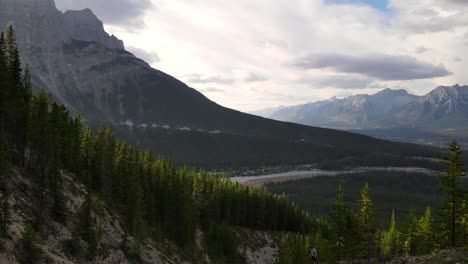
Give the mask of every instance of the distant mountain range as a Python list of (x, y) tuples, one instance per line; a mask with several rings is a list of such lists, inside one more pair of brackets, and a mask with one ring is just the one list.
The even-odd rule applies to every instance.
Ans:
[(0, 30), (4, 31), (10, 22), (14, 25), (22, 60), (31, 66), (35, 89), (44, 88), (51, 93), (55, 100), (64, 104), (75, 114), (80, 113), (87, 124), (92, 127), (105, 123), (111, 125), (119, 136), (153, 150), (155, 154), (170, 158), (177, 163), (203, 167), (221, 167), (254, 166), (276, 164), (322, 164), (326, 162), (331, 164), (346, 157), (346, 162), (356, 164), (355, 160), (361, 161), (363, 155), (384, 156), (400, 157), (429, 152), (424, 147), (394, 143), (346, 132), (275, 121), (225, 108), (211, 101), (200, 93), (169, 75), (152, 68), (145, 62), (126, 51), (122, 41), (104, 31), (103, 23), (89, 10), (58, 12), (53, 0), (0, 0)]
[(456, 85), (452, 86), (440, 86), (424, 96), (418, 96), (410, 94), (405, 90), (398, 90), (386, 89), (371, 95), (364, 94), (356, 95), (341, 99), (336, 98), (295, 106), (277, 108), (273, 111), (258, 111), (253, 113), (269, 118), (302, 124), (347, 130), (375, 135), (375, 131), (380, 131), (380, 136), (392, 138), (391, 134), (400, 137), (405, 137), (405, 133), (401, 134), (404, 128), (408, 134), (420, 131), (419, 135), (423, 135), (424, 130), (426, 138), (429, 132), (430, 135), (463, 136), (468, 128), (468, 86)]

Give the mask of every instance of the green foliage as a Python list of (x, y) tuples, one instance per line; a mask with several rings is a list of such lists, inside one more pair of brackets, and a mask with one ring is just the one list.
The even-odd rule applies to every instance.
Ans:
[(211, 226), (206, 235), (205, 239), (206, 247), (208, 251), (209, 256), (214, 260), (214, 263), (245, 263), (245, 260), (238, 252), (240, 244), (239, 238), (237, 236), (230, 226), (223, 224), (216, 224)]
[(348, 227), (349, 216), (350, 212), (345, 200), (344, 192), (340, 183), (338, 191), (335, 202), (332, 206), (332, 210), (330, 216), (330, 221), (331, 227), (333, 231), (333, 240), (336, 241), (337, 256), (337, 260), (341, 261), (343, 256), (343, 252), (346, 242), (345, 237), (348, 231)]
[(100, 255), (102, 231), (100, 225), (99, 218), (96, 212), (97, 210), (96, 199), (90, 194), (88, 194), (85, 201), (82, 206), (80, 211), (79, 226), (77, 233), (88, 245), (88, 249), (87, 254), (88, 259), (92, 259)]
[(328, 240), (321, 229), (318, 229), (314, 234), (306, 235), (301, 235), (288, 233), (282, 236), (278, 254), (278, 263), (281, 264), (297, 263), (302, 264), (302, 263), (307, 264), (312, 263), (311, 251), (314, 247), (318, 253), (319, 262), (324, 263), (336, 263), (338, 260), (334, 245)]
[(382, 234), (381, 241), (381, 249), (382, 253), (385, 258), (392, 258), (400, 255), (401, 253), (402, 246), (401, 245), (401, 237), (400, 233), (397, 229), (395, 216), (395, 212), (393, 210), (392, 214), (390, 226), (388, 230), (383, 232)]
[(418, 221), (416, 225), (416, 229), (415, 242), (416, 240), (415, 253), (417, 255), (423, 255), (433, 253), (439, 248), (436, 233), (434, 221), (432, 215), (432, 210), (428, 207), (425, 213)]
[(448, 239), (448, 244), (453, 248), (461, 245), (464, 238), (462, 236), (464, 233), (462, 221), (465, 213), (463, 207), (464, 199), (466, 198), (460, 182), (460, 177), (465, 175), (464, 168), (461, 158), (462, 154), (461, 148), (455, 140), (450, 145), (447, 158), (448, 162), (448, 167), (446, 173), (441, 179), (441, 188), (444, 193), (444, 199), (442, 209), (442, 215), (443, 223), (442, 228), (445, 235), (444, 237)]
[(413, 211), (409, 214), (408, 220), (403, 235), (402, 242), (403, 240), (403, 251), (405, 256), (415, 255), (416, 251), (417, 235), (417, 218)]
[[(400, 223), (406, 222), (412, 210), (418, 215), (423, 215), (428, 205), (432, 208), (438, 208), (443, 197), (443, 193), (439, 187), (439, 177), (415, 172), (377, 171), (370, 171), (361, 173), (344, 173), (334, 177), (324, 176), (286, 182), (276, 183), (266, 185), (269, 191), (279, 194), (286, 193), (290, 199), (314, 216), (319, 217), (324, 217), (330, 214), (332, 208), (330, 205), (335, 201), (337, 187), (340, 183), (344, 188), (344, 193), (350, 208), (357, 208), (360, 197), (360, 190), (366, 181), (372, 189), (372, 198), (374, 202), (376, 222), (379, 226), (387, 225), (393, 209), (395, 209), (396, 218), (400, 219)], [(468, 188), (468, 177), (461, 177), (462, 186), (466, 191)]]
[(311, 263), (311, 259), (309, 255), (309, 250), (311, 250), (307, 248), (308, 243), (307, 242), (309, 238), (302, 236), (295, 235), (291, 234), (287, 234), (282, 237), (279, 250), (278, 257), (278, 264), (286, 264), (293, 263), (302, 264)]
[(361, 191), (361, 198), (359, 201), (358, 219), (359, 221), (361, 232), (361, 236), (362, 252), (367, 259), (368, 264), (375, 249), (375, 238), (375, 231), (374, 212), (373, 203), (370, 197), (369, 188), (368, 182), (365, 185)]
[[(101, 200), (122, 216), (125, 230), (140, 241), (150, 238), (168, 237), (182, 247), (191, 246), (195, 240), (195, 230), (200, 225), (208, 230), (210, 225), (225, 224), (267, 230), (287, 230), (297, 232), (306, 232), (312, 229), (310, 216), (282, 195), (273, 195), (265, 190), (246, 187), (229, 181), (225, 177), (185, 168), (177, 168), (166, 160), (153, 158), (150, 152), (116, 139), (110, 127), (102, 127), (97, 131), (83, 130), (80, 117), (72, 118), (65, 107), (54, 102), (43, 89), (36, 95), (32, 95), (31, 71), (27, 65), (23, 74), (16, 46), (13, 28), (9, 27), (6, 38), (0, 35), (0, 154), (2, 159), (32, 172), (37, 190), (35, 194), (34, 215), (36, 229), (44, 227), (49, 217), (65, 225), (67, 221), (66, 197), (63, 192), (64, 188), (63, 170), (75, 173), (80, 181), (84, 183), (89, 194), (81, 210), (77, 235), (88, 244), (87, 256), (90, 260), (102, 252), (99, 210), (103, 209), (96, 201)], [(76, 250), (73, 245), (69, 245), (71, 252)]]
[[(367, 181), (382, 182), (384, 187), (373, 194), (401, 196), (386, 187), (401, 188), (401, 182), (410, 190), (417, 188), (421, 192), (411, 198), (434, 196), (434, 177), (421, 187), (419, 177), (397, 174), (398, 185), (387, 178), (388, 173), (360, 175), (359, 185), (364, 179), (366, 183), (360, 192), (360, 199), (348, 207), (343, 189), (339, 187), (328, 221), (320, 218), (314, 220), (283, 194), (273, 194), (265, 189), (252, 188), (229, 181), (226, 175), (216, 175), (183, 167), (179, 169), (165, 159), (155, 159), (150, 152), (116, 139), (110, 127), (102, 127), (94, 133), (90, 128), (84, 132), (80, 116), (73, 118), (65, 107), (57, 104), (42, 90), (36, 95), (32, 95), (31, 73), (28, 66), (22, 71), (13, 29), (9, 27), (6, 36), (0, 34), (0, 168), (2, 172), (11, 164), (34, 172), (37, 189), (34, 211), (36, 231), (32, 226), (27, 227), (19, 244), (18, 252), (23, 263), (35, 263), (43, 258), (39, 245), (40, 241), (37, 231), (48, 217), (65, 224), (67, 219), (66, 197), (63, 192), (64, 188), (63, 170), (75, 173), (80, 181), (84, 183), (88, 193), (81, 209), (78, 229), (72, 240), (63, 242), (64, 250), (78, 261), (85, 256), (90, 260), (103, 254), (101, 218), (105, 209), (99, 201), (103, 201), (122, 216), (125, 230), (139, 241), (167, 237), (188, 250), (194, 243), (196, 229), (201, 226), (206, 233), (206, 241), (211, 255), (221, 263), (241, 263), (245, 261), (237, 252), (241, 242), (232, 230), (233, 225), (254, 229), (296, 232), (282, 238), (279, 259), (280, 263), (310, 263), (310, 248), (318, 248), (321, 260), (331, 263), (342, 260), (353, 261), (357, 259), (378, 260), (379, 256), (391, 257), (403, 254), (413, 255), (433, 252), (448, 244), (455, 246), (466, 244), (468, 229), (468, 206), (460, 178), (464, 174), (460, 147), (454, 142), (450, 145), (448, 158), (449, 166), (440, 183), (444, 198), (441, 222), (435, 223), (429, 208), (419, 220), (415, 215), (409, 217), (408, 225), (398, 228), (394, 211), (387, 231), (378, 230), (374, 205)], [(0, 234), (5, 235), (9, 221), (8, 185), (3, 182), (0, 186)], [(125, 239), (122, 248), (138, 262), (137, 249), (131, 247)], [(312, 192), (308, 188), (307, 192), (317, 195), (316, 201), (328, 207), (320, 191)], [(353, 179), (353, 175), (335, 177), (337, 181)], [(80, 239), (87, 243), (86, 252), (81, 248)], [(332, 153), (337, 158), (344, 158), (346, 153)], [(343, 164), (355, 164), (353, 160), (346, 160)], [(354, 187), (351, 180), (347, 184), (347, 188)]]
[(30, 225), (28, 225), (22, 235), (22, 237), (19, 243), (19, 249), (17, 252), (17, 256), (21, 264), (29, 264), (40, 263), (44, 256), (42, 251), (40, 247), (38, 246), (41, 242), (40, 236), (36, 230)]

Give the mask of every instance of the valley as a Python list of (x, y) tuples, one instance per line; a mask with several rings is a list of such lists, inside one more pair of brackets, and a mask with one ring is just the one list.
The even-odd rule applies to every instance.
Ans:
[[(463, 2), (427, 0), (428, 9), (420, 10), (415, 0), (409, 13), (400, 1), (386, 1), (381, 5), (362, 0), (350, 1), (232, 1), (196, 1), (108, 0), (90, 1), (44, 0), (0, 0), (0, 264), (311, 264), (392, 263), (463, 263), (468, 258), (468, 154), (468, 85), (445, 85), (455, 80), (466, 81), (462, 55), (449, 59), (440, 47), (414, 46), (438, 31), (449, 31), (453, 39), (426, 43), (441, 45), (446, 53), (455, 52), (466, 29), (463, 19)], [(452, 14), (435, 22), (433, 29), (420, 28), (428, 13), (434, 15)], [(295, 105), (310, 97), (331, 99)], [(268, 108), (250, 113), (242, 111), (258, 105)], [(401, 24), (403, 14), (418, 19)], [(413, 86), (418, 96), (398, 87)], [(402, 32), (399, 27), (420, 32)], [(454, 20), (461, 25), (447, 26)], [(369, 32), (367, 23), (374, 24)]]

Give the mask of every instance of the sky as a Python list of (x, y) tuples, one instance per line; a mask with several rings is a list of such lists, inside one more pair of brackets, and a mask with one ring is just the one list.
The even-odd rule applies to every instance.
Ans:
[(440, 85), (468, 84), (468, 0), (239, 0), (56, 0), (57, 7), (61, 10), (91, 8), (104, 23), (106, 30), (124, 41), (127, 49), (153, 66), (181, 80), (219, 104), (242, 111), (250, 111), (283, 105), (293, 105), (327, 99), (334, 96), (341, 97), (364, 93), (374, 93), (385, 88), (404, 89), (421, 96)]

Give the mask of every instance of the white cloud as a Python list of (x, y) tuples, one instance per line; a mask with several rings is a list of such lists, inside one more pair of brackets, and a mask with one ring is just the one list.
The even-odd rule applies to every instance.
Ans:
[[(468, 83), (468, 60), (465, 56), (468, 39), (463, 37), (468, 30), (468, 6), (462, 0), (390, 0), (387, 12), (361, 4), (357, 5), (350, 4), (328, 5), (322, 0), (240, 0), (235, 1), (221, 0), (153, 0), (151, 8), (139, 14), (145, 26), (136, 27), (132, 25), (106, 23), (106, 28), (124, 40), (128, 46), (137, 47), (151, 53), (156, 53), (164, 59), (154, 66), (186, 82), (220, 104), (245, 111), (279, 105), (297, 104), (326, 98), (375, 91), (376, 87), (406, 88), (419, 94), (425, 93), (439, 85), (451, 85), (455, 83)], [(339, 54), (347, 58), (356, 58), (354, 67), (372, 59), (372, 54), (379, 54), (379, 63), (373, 65), (380, 68), (369, 71), (347, 69), (337, 71), (336, 67), (321, 67), (303, 69), (290, 66), (291, 61), (312, 54)], [(396, 65), (413, 67), (408, 75)], [(391, 70), (399, 76), (393, 78)], [(429, 79), (411, 80), (416, 77)], [(221, 91), (212, 90), (213, 85)]]

